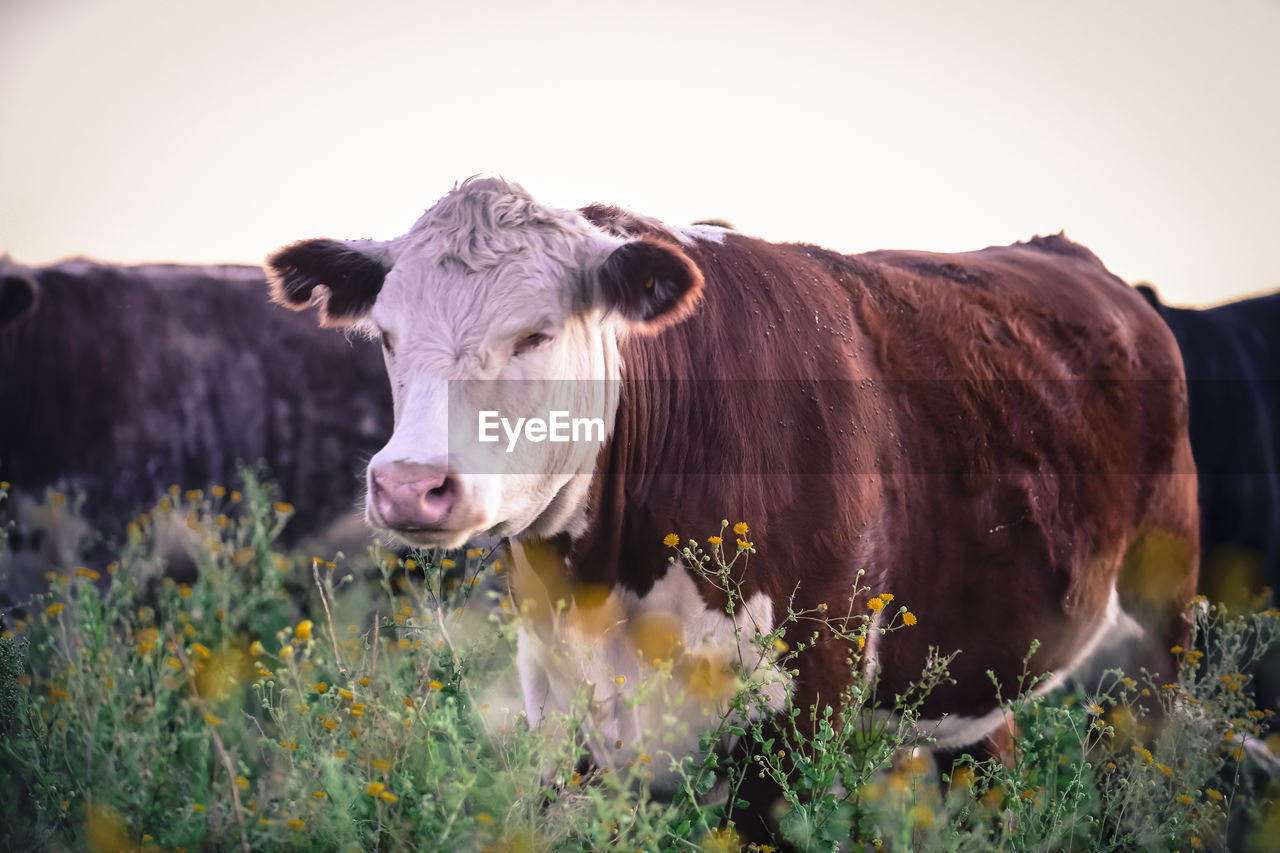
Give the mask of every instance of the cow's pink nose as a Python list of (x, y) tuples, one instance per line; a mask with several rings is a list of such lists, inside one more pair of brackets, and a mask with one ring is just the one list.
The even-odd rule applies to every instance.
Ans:
[(453, 506), (458, 492), (457, 482), (444, 466), (397, 461), (383, 464), (370, 470), (370, 498), (381, 520), (389, 527), (397, 529), (429, 528), (438, 526), (445, 520)]

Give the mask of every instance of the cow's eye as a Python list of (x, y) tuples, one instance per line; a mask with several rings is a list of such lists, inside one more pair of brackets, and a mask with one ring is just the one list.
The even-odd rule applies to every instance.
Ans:
[(390, 333), (386, 331), (381, 331), (381, 343), (384, 350), (388, 355), (394, 355), (394, 349)]
[(551, 336), (540, 332), (536, 332), (525, 335), (517, 340), (513, 347), (513, 356), (519, 356), (551, 340)]

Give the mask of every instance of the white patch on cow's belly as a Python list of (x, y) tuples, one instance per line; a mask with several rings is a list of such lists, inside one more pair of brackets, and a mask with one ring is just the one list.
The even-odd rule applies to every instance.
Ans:
[[(738, 605), (733, 617), (706, 607), (689, 573), (677, 562), (644, 597), (623, 589), (612, 590), (603, 603), (585, 611), (571, 602), (550, 620), (537, 625), (528, 620), (519, 628), (517, 661), (529, 722), (559, 736), (577, 736), (585, 742), (596, 767), (618, 766), (641, 762), (653, 775), (651, 788), (660, 793), (673, 791), (681, 777), (671, 764), (696, 750), (700, 735), (718, 725), (745, 675), (762, 685), (760, 710), (780, 711), (791, 688), (791, 679), (762, 649), (756, 637), (773, 631), (773, 606), (766, 594), (758, 593)], [(642, 659), (637, 647), (637, 627), (653, 619), (676, 626), (683, 649), (658, 665)], [(576, 712), (586, 717), (581, 732), (555, 731), (566, 721), (560, 716)], [(732, 746), (731, 736), (722, 745)]]
[[(1100, 651), (1142, 634), (1144, 629), (1120, 605), (1117, 592), (1113, 586), (1106, 610), (1098, 625), (1069, 664), (1059, 669), (1033, 689), (1031, 696), (1040, 696), (1058, 687), (1074, 672)], [(921, 734), (935, 739), (929, 746), (934, 749), (958, 748), (978, 742), (996, 730), (1005, 720), (1006, 711), (1002, 706), (980, 717), (948, 715), (939, 720), (919, 720), (917, 726)]]

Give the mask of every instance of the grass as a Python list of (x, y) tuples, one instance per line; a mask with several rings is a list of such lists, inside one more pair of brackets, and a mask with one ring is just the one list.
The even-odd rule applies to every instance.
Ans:
[[(867, 613), (790, 612), (777, 629), (740, 639), (734, 667), (698, 667), (690, 649), (654, 661), (628, 695), (669, 703), (654, 725), (614, 768), (579, 774), (580, 740), (564, 733), (590, 730), (592, 696), (584, 688), (569, 714), (529, 729), (514, 667), (517, 616), (502, 591), (504, 567), (487, 552), (400, 558), (380, 550), (354, 558), (281, 553), (275, 538), (293, 510), (251, 477), (240, 491), (182, 492), (175, 488), (127, 529), (115, 563), (50, 575), (50, 588), (20, 620), (6, 614), (0, 655), (0, 844), (4, 849), (107, 850), (733, 850), (746, 847), (732, 821), (747, 804), (737, 791), (750, 774), (774, 778), (786, 794), (779, 832), (799, 849), (994, 850), (1271, 850), (1280, 831), (1277, 783), (1257, 768), (1269, 719), (1249, 699), (1249, 667), (1280, 630), (1276, 611), (1234, 613), (1200, 600), (1193, 606), (1198, 637), (1175, 683), (1156, 684), (1115, 671), (1095, 691), (1076, 686), (1031, 699), (1034, 678), (999, 686), (1019, 729), (1006, 765), (965, 756), (941, 773), (919, 749), (916, 709), (929, 690), (947, 679), (948, 656), (937, 654), (908, 695), (886, 698), (851, 656), (852, 683), (836, 708), (787, 708), (773, 725), (760, 672), (785, 675), (824, 629), (858, 649), (870, 631), (919, 630), (907, 605), (884, 592)], [(674, 542), (672, 554), (737, 600), (733, 580), (754, 555), (743, 526), (727, 543)], [(158, 529), (173, 521), (188, 529), (199, 577), (189, 585), (165, 581)], [(708, 732), (682, 732), (678, 708), (695, 698), (714, 707)], [(1157, 740), (1144, 730), (1143, 702), (1159, 702), (1168, 721)], [(656, 798), (648, 790), (655, 770), (675, 772), (674, 794)], [(752, 746), (750, 759), (730, 760), (717, 746), (735, 738)], [(698, 743), (688, 755), (672, 745)]]

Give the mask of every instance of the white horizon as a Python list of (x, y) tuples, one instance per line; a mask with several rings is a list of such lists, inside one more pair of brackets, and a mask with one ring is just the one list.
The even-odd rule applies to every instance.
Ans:
[(455, 182), (475, 173), (502, 174), (556, 207), (614, 203), (677, 225), (715, 217), (767, 239), (807, 241), (850, 253), (888, 247), (959, 252), (1065, 230), (1128, 282), (1150, 281), (1170, 303), (1206, 305), (1280, 287), (1274, 248), (1280, 217), (1280, 97), (1280, 4), (1274, 1), (1090, 0), (1054, 8), (1008, 0), (954, 3), (761, 2), (654, 3), (637, 10), (576, 0), (533, 5), (481, 0), (464, 8), (417, 2), (369, 3), (229, 0), (205, 7), (152, 0), (13, 0), (0, 9), (0, 253), (33, 265), (79, 255), (109, 262), (258, 263), (277, 246), (311, 236), (387, 238), (401, 233)]

